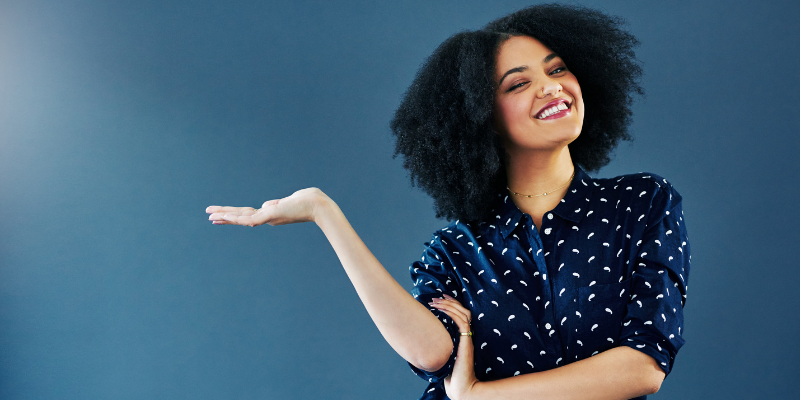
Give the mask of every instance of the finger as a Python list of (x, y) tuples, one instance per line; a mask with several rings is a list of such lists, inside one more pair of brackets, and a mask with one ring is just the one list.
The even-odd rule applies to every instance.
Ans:
[(235, 214), (218, 212), (219, 213), (214, 213), (209, 215), (208, 219), (211, 221), (225, 221), (225, 216), (228, 215), (237, 215), (239, 214)]
[(461, 313), (465, 315), (467, 321), (471, 321), (471, 312), (466, 308), (462, 304), (456, 300), (450, 297), (451, 298), (442, 299), (437, 302), (445, 304), (457, 310)]
[(266, 221), (266, 217), (262, 214), (257, 214), (249, 213), (249, 215), (225, 214), (222, 216), (223, 220), (230, 222), (234, 224), (246, 226), (257, 226), (262, 224)]
[(209, 213), (230, 212), (232, 212), (234, 207), (220, 206), (210, 206), (206, 208), (206, 212)]
[(461, 303), (455, 300), (449, 299), (433, 299), (432, 303), (438, 304), (442, 304), (447, 306), (458, 311), (467, 316), (467, 320), (471, 314), (469, 310), (464, 307)]
[(455, 308), (439, 303), (432, 306), (443, 311), (450, 314), (451, 313), (458, 316), (458, 318), (469, 326), (469, 317), (459, 310)]
[(275, 200), (270, 200), (263, 203), (261, 209), (276, 205), (283, 199), (273, 199)]
[(231, 216), (231, 215), (242, 216), (249, 216), (253, 215), (259, 211), (251, 207), (227, 207), (236, 210), (227, 212), (220, 210), (209, 215), (209, 220), (224, 220), (226, 215)]
[(209, 206), (206, 210), (207, 213), (239, 213), (244, 212), (250, 210), (255, 210), (251, 207), (243, 207), (221, 206)]
[(463, 333), (471, 331), (470, 327), (466, 320), (458, 313), (452, 310), (443, 310), (444, 312), (453, 319), (457, 326), (459, 331)]
[(468, 316), (464, 315), (463, 313), (456, 309), (443, 303), (431, 303), (431, 306), (446, 313), (448, 315), (454, 320), (459, 327), (459, 329), (466, 328), (468, 331), (470, 325)]
[(240, 214), (246, 216), (250, 216), (260, 211), (259, 209), (255, 209), (250, 207), (246, 207), (248, 208), (243, 209)]
[(465, 307), (464, 308), (463, 304), (454, 298), (446, 294), (443, 294), (443, 295), (447, 301), (448, 299), (455, 307), (459, 309), (463, 312), (468, 315), (470, 315), (470, 311)]

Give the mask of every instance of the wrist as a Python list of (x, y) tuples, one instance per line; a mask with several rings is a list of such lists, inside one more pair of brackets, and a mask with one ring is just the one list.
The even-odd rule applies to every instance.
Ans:
[(328, 225), (327, 222), (339, 215), (342, 214), (340, 209), (336, 203), (329, 197), (320, 191), (319, 197), (314, 202), (312, 208), (312, 221), (316, 223), (320, 228), (324, 230), (325, 225)]
[(484, 383), (476, 379), (474, 379), (469, 388), (466, 392), (466, 396), (464, 396), (464, 400), (478, 400), (484, 398), (481, 393), (482, 393)]

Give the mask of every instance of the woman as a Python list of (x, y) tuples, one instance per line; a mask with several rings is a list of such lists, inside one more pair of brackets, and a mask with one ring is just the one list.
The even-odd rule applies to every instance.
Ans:
[(284, 199), (268, 201), (258, 210), (246, 207), (208, 207), (212, 223), (250, 225), (315, 221), (331, 243), (368, 312), (389, 344), (429, 383), (423, 399), (536, 398), (624, 399), (656, 393), (682, 345), (682, 313), (689, 267), (689, 250), (682, 216), (680, 195), (664, 179), (652, 174), (627, 175), (610, 179), (592, 179), (581, 169), (596, 170), (609, 162), (609, 153), (620, 139), (628, 139), (631, 94), (642, 92), (637, 83), (641, 72), (632, 53), (637, 40), (619, 28), (619, 21), (592, 10), (571, 6), (546, 5), (527, 8), (489, 24), (485, 30), (455, 35), (440, 46), (422, 67), (391, 123), (412, 181), (434, 197), (437, 216), (456, 221), (434, 234), (421, 259), (410, 267), (415, 286), (410, 296), (373, 257), (333, 201), (318, 189), (303, 189)]

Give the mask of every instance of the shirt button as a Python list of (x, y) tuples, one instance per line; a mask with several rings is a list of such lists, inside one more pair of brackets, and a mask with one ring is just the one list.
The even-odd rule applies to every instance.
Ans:
[(548, 219), (551, 220), (553, 219), (553, 217), (552, 213), (548, 213), (547, 216)]

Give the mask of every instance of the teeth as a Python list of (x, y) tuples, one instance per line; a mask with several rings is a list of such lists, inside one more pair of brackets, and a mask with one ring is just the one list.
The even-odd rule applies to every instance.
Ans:
[(541, 113), (541, 115), (538, 119), (543, 119), (561, 111), (567, 110), (568, 106), (564, 103), (559, 103), (559, 104), (548, 109)]

